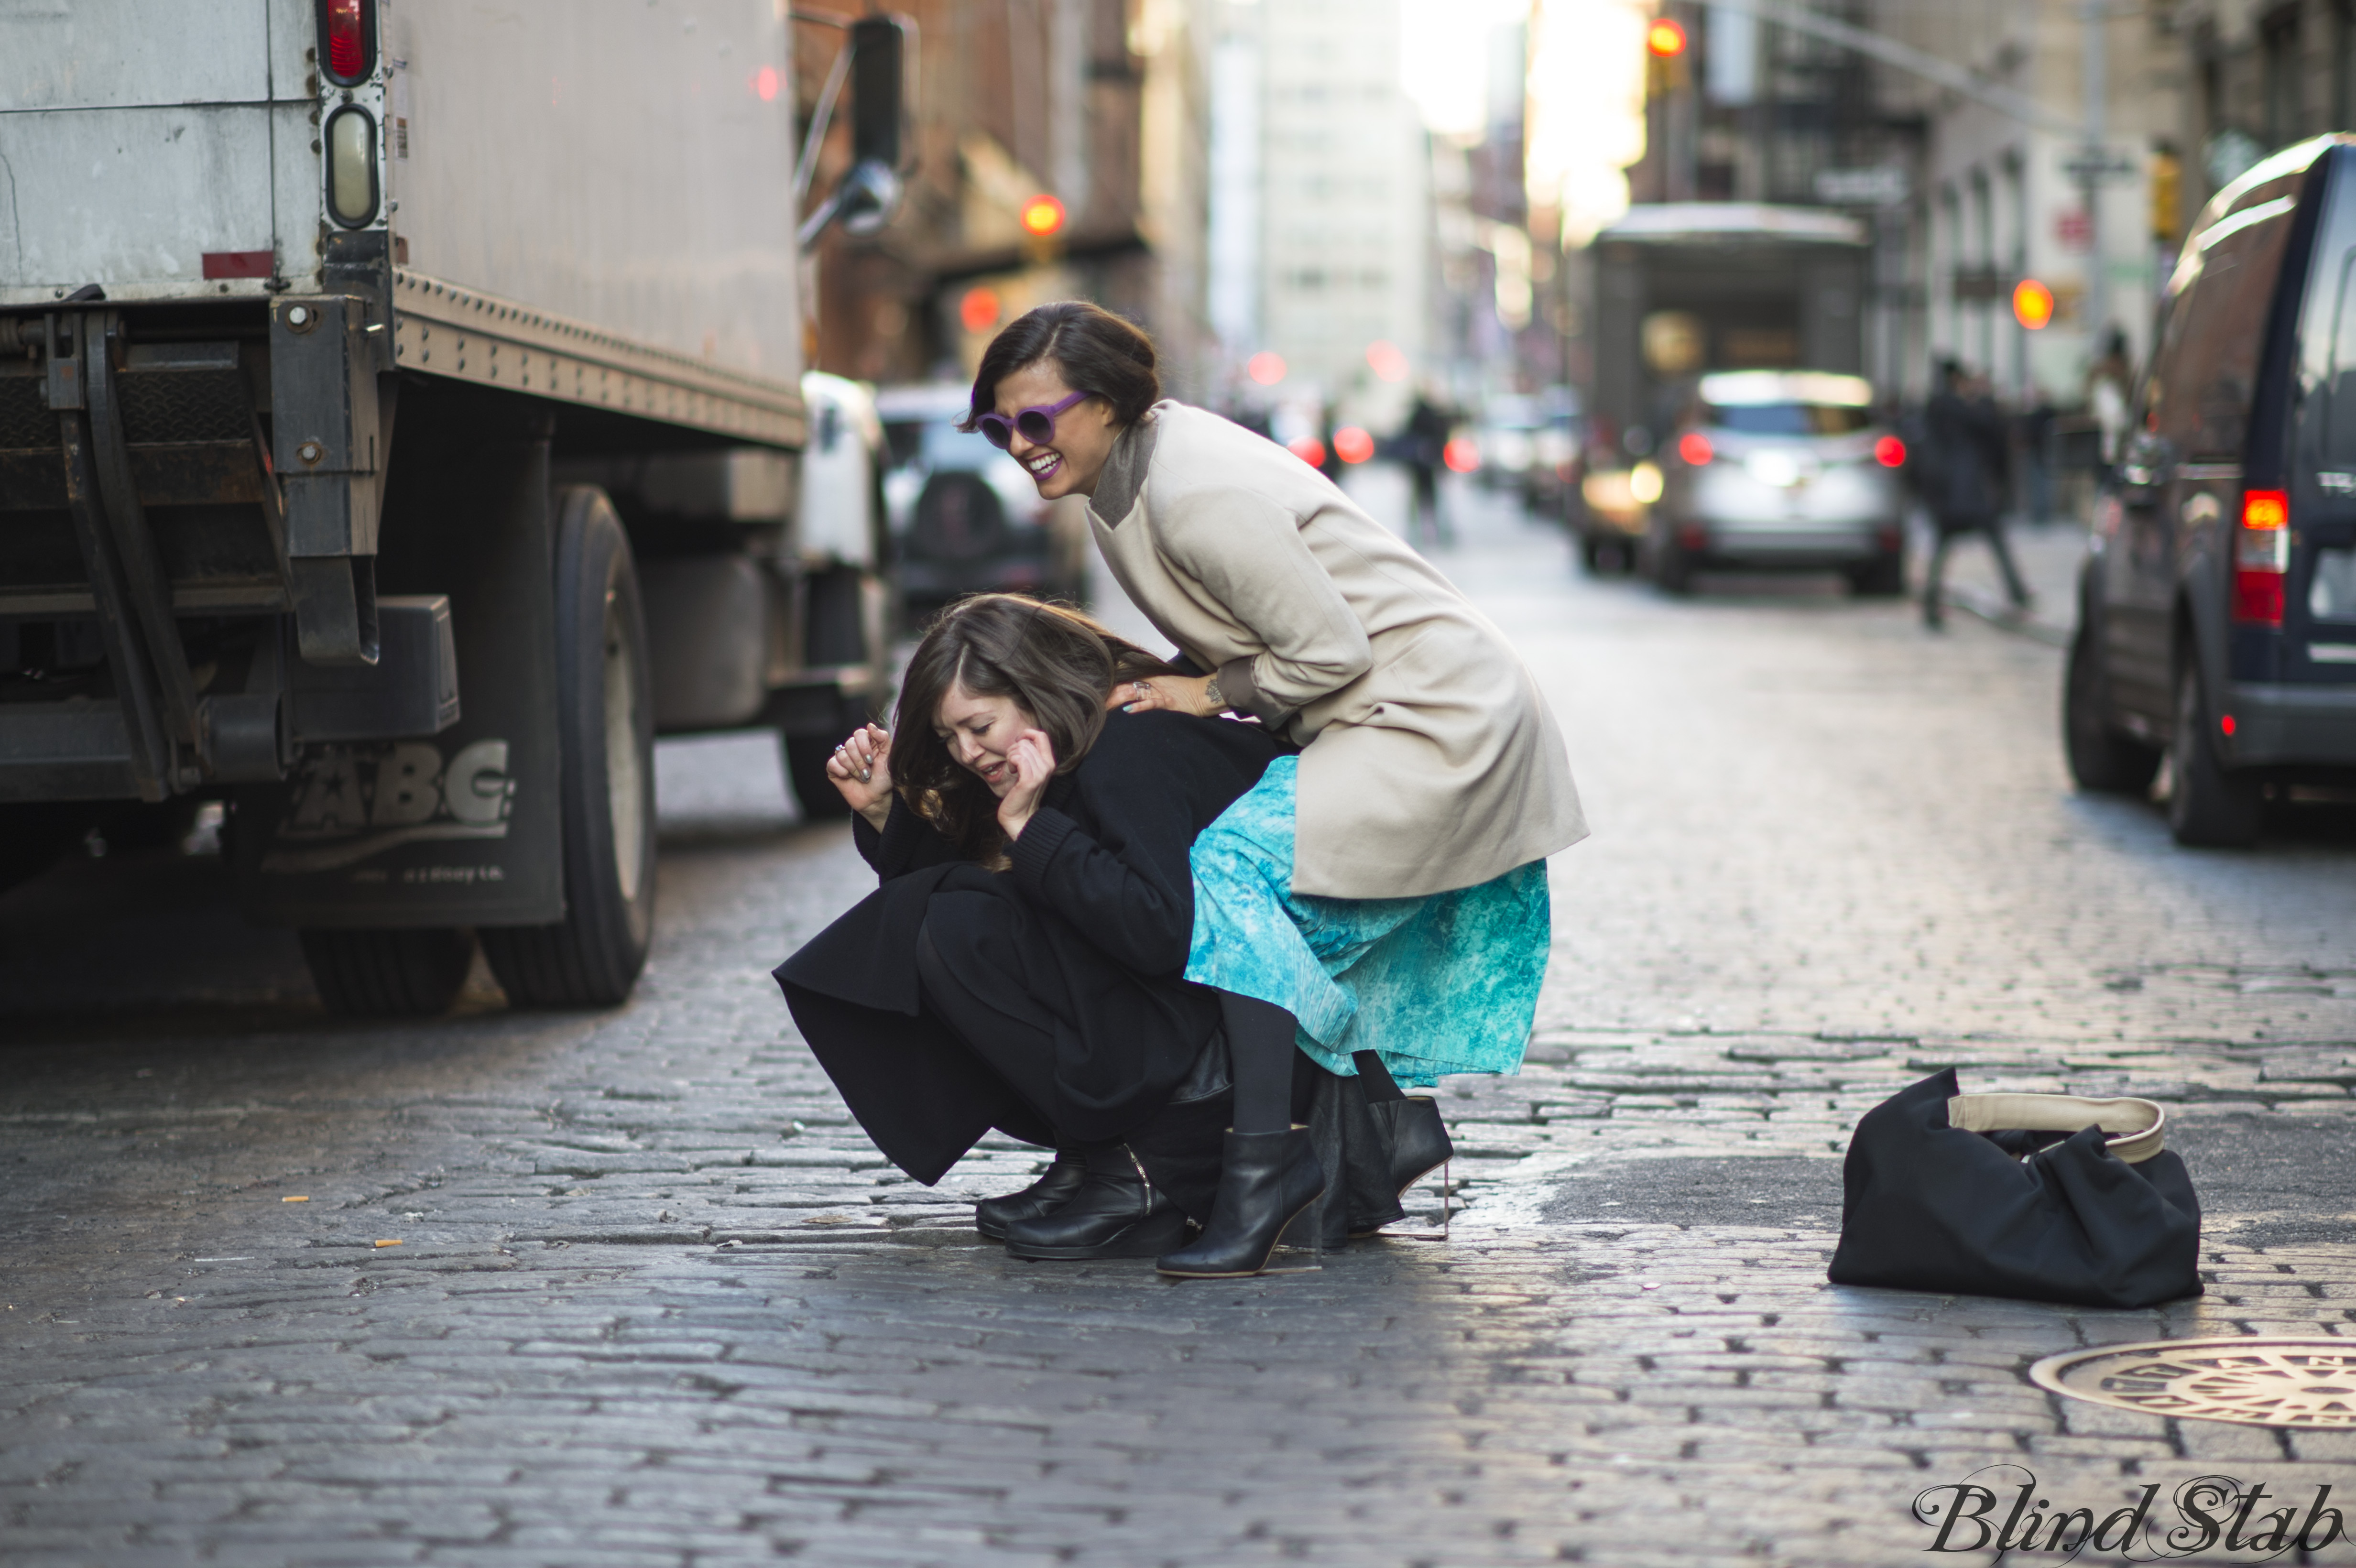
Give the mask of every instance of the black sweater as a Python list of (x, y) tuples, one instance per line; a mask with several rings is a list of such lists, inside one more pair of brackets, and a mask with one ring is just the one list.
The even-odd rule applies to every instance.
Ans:
[[(898, 801), (880, 834), (862, 818), (853, 825), (857, 847), (879, 873), (879, 889), (790, 957), (776, 973), (792, 1000), (797, 988), (858, 1008), (914, 1018), (922, 1012), (916, 966), (916, 936), (937, 891), (984, 891), (1022, 900), (1037, 918), (1027, 924), (1047, 950), (1031, 971), (1058, 976), (1063, 995), (1048, 999), (1052, 1012), (1076, 1022), (1056, 1045), (1057, 1129), (1082, 1138), (1119, 1136), (1168, 1096), (1217, 1024), (1215, 997), (1183, 980), (1194, 905), (1188, 854), (1195, 837), (1254, 784), (1284, 746), (1258, 726), (1161, 712), (1114, 713), (1078, 765), (1055, 779), (1020, 838), (1010, 848), (1011, 869), (994, 874), (960, 859), (945, 837)], [(884, 1150), (911, 1172), (936, 1165), (940, 1150)], [(851, 1043), (811, 1039), (823, 1061)]]

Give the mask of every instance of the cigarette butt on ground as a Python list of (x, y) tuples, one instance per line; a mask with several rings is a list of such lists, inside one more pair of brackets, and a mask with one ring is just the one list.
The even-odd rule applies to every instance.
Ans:
[(282, 1202), (290, 1203), (296, 1203), (306, 1202), (310, 1200), (307, 1195), (302, 1196), (287, 1196), (282, 1197)]
[(378, 1248), (394, 1247), (403, 1244), (400, 1239), (380, 1239), (374, 1242), (373, 1245)]

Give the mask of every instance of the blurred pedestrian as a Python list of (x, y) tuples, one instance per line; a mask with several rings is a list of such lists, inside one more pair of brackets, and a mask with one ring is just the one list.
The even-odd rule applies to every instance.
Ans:
[(2085, 382), (2088, 409), (2100, 432), (2100, 464), (2097, 482), (2106, 482), (2121, 455), (2129, 424), (2133, 368), (2124, 332), (2115, 327), (2108, 332), (2104, 353), (2089, 368)]
[(2042, 525), (2053, 520), (2055, 486), (2053, 439), (2058, 412), (2051, 397), (2040, 389), (2033, 393), (2030, 405), (2017, 416), (2015, 428), (2024, 469), (2021, 507), (2030, 524)]
[(1957, 539), (1975, 532), (1986, 536), (2015, 608), (2026, 609), (2030, 597), (2015, 563), (2003, 531), (2008, 451), (2005, 427), (1985, 378), (1970, 375), (1954, 359), (1944, 359), (1939, 367), (1940, 388), (1925, 408), (1925, 497), (1937, 536), (1926, 572), (1922, 606), (1924, 625), (1935, 629), (1944, 625), (1943, 575), (1948, 550)]
[(1438, 404), (1429, 386), (1419, 388), (1402, 433), (1401, 449), (1413, 480), (1410, 540), (1419, 544), (1453, 545), (1452, 531), (1440, 504), (1438, 484), (1453, 421), (1448, 411)]
[(1181, 1278), (1250, 1275), (1263, 1270), (1279, 1234), (1326, 1186), (1319, 1151), (1290, 1119), (1297, 1059), (1359, 1082), (1372, 1108), (1402, 1131), (1386, 1157), (1400, 1190), (1438, 1164), (1448, 1145), (1435, 1102), (1400, 1098), (1397, 1083), (1430, 1084), (1445, 1072), (1518, 1071), (1550, 941), (1545, 857), (1586, 835), (1560, 731), (1515, 652), (1451, 582), (1330, 482), (1277, 446), (1212, 413), (1161, 398), (1154, 345), (1134, 325), (1090, 304), (1039, 306), (1003, 330), (986, 351), (974, 383), (971, 421), (1024, 465), (1044, 497), (1086, 494), (1098, 549), (1129, 597), (1201, 672), (1131, 680), (1119, 697), (1132, 709), (1249, 717), (1303, 750), (1281, 760), (1197, 842), (1190, 980), (1217, 989), (1236, 1086), (1215, 1214), (1202, 1237), (1157, 1264)]
[(1322, 456), (1317, 467), (1325, 477), (1338, 485), (1344, 465), (1335, 437), (1336, 432), (1335, 411), (1332, 403), (1323, 403), (1320, 409), (1318, 444)]

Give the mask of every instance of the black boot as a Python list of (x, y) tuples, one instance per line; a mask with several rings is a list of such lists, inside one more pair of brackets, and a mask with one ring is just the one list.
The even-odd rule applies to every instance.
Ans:
[(1378, 1124), (1386, 1124), (1392, 1141), (1392, 1175), (1394, 1189), (1402, 1197), (1415, 1183), (1452, 1157), (1452, 1144), (1434, 1098), (1419, 1094), (1368, 1106)]
[(976, 1228), (982, 1236), (994, 1240), (1004, 1240), (1010, 1225), (1017, 1221), (1044, 1216), (1070, 1200), (1079, 1190), (1085, 1173), (1085, 1158), (1079, 1151), (1058, 1149), (1052, 1164), (1032, 1185), (1016, 1192), (976, 1202)]
[[(1386, 1174), (1390, 1188), (1400, 1199), (1419, 1180), (1452, 1157), (1452, 1147), (1435, 1101), (1427, 1095), (1371, 1102), (1366, 1107), (1387, 1144), (1389, 1154)], [(1389, 1214), (1373, 1222), (1355, 1221), (1348, 1233), (1353, 1240), (1379, 1233), (1383, 1226), (1403, 1216), (1403, 1211), (1394, 1204)]]
[(1073, 1196), (1052, 1211), (1012, 1222), (1006, 1232), (1008, 1254), (1028, 1260), (1060, 1261), (1156, 1256), (1183, 1240), (1186, 1219), (1174, 1203), (1153, 1188), (1141, 1163), (1126, 1145), (1115, 1144), (1087, 1151), (1084, 1179)]
[(1157, 1271), (1174, 1277), (1237, 1277), (1263, 1272), (1282, 1230), (1323, 1195), (1326, 1179), (1305, 1126), (1296, 1125), (1285, 1133), (1226, 1134), (1220, 1182), (1210, 1224), (1194, 1243), (1158, 1258)]

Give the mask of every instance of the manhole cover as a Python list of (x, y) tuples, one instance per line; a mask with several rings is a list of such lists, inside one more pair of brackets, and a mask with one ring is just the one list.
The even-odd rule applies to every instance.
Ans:
[(2081, 1400), (2160, 1415), (2271, 1426), (2356, 1430), (2356, 1339), (2251, 1337), (2185, 1341), (2157, 1341), (2077, 1350), (2046, 1358), (2031, 1367), (2031, 1378), (2041, 1387)]

